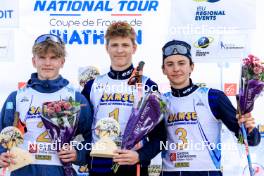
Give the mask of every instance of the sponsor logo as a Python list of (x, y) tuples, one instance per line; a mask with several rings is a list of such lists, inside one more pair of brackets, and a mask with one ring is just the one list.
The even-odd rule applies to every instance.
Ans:
[(38, 149), (38, 145), (36, 144), (29, 144), (28, 149), (29, 153), (37, 153)]
[(178, 168), (186, 167), (190, 167), (190, 163), (188, 162), (182, 162), (178, 163), (175, 163), (175, 167)]
[(208, 37), (204, 36), (200, 38), (199, 37), (198, 41), (195, 42), (194, 45), (196, 48), (206, 48), (215, 40), (211, 37)]
[(29, 109), (29, 110), (26, 115), (26, 119), (41, 118), (41, 109), (42, 108), (38, 107), (31, 106)]
[(30, 100), (26, 97), (27, 96), (23, 97), (22, 98), (20, 101), (21, 102), (28, 102)]
[(168, 123), (170, 123), (182, 121), (195, 121), (196, 123), (197, 119), (197, 113), (195, 112), (179, 112), (177, 113), (169, 114), (168, 121)]
[(176, 161), (177, 155), (176, 157), (176, 153), (170, 153), (170, 161)]
[(198, 104), (197, 102), (196, 106), (205, 106), (201, 99), (199, 99)]
[(224, 10), (209, 10), (205, 7), (207, 6), (198, 6), (196, 12), (195, 17), (195, 21), (213, 21), (217, 20), (217, 17), (220, 16), (225, 16), (226, 14)]
[(225, 43), (222, 41), (221, 40), (220, 45), (221, 49), (228, 50), (232, 50), (241, 49), (239, 50), (246, 48), (244, 46), (240, 46), (234, 43)]
[(0, 19), (4, 19), (2, 18), (7, 19), (12, 18), (12, 15), (14, 10), (10, 9), (6, 10), (0, 10)]
[(182, 94), (186, 94), (190, 92), (193, 88), (194, 87), (191, 87), (189, 88), (182, 92), (184, 93)]
[(1, 27), (17, 27), (19, 22), (18, 14), (19, 0), (15, 0), (11, 1), (7, 0), (1, 0), (0, 3), (0, 13)]
[(108, 84), (105, 85), (101, 83), (97, 84), (99, 83), (95, 83), (95, 88), (96, 90), (101, 89), (105, 89), (103, 88), (107, 87)]
[(224, 93), (228, 96), (235, 96), (237, 91), (237, 84), (235, 83), (225, 83), (224, 86)]
[(152, 163), (149, 167), (148, 172), (149, 170), (150, 175), (159, 175), (161, 172), (161, 165), (152, 165)]
[(209, 37), (203, 36), (199, 38), (193, 45), (196, 49), (197, 48), (195, 55), (198, 57), (204, 57), (208, 55), (209, 53), (210, 55), (210, 52), (205, 50), (203, 50), (210, 46), (211, 43), (213, 43), (214, 39), (213, 37)]
[(123, 77), (130, 75), (132, 73), (133, 69), (129, 70), (128, 71), (123, 73), (122, 76)]
[(35, 155), (35, 159), (38, 160), (50, 160), (53, 158), (49, 155)]
[(126, 102), (133, 103), (134, 101), (134, 96), (133, 94), (129, 94), (113, 93), (114, 94), (110, 93), (111, 94), (104, 93), (101, 99), (101, 102)]

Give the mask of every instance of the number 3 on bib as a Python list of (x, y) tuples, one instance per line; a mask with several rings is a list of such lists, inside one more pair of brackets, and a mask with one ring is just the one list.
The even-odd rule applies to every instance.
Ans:
[(187, 137), (187, 131), (183, 128), (179, 128), (175, 130), (177, 131), (175, 132), (178, 137), (179, 135), (179, 140), (181, 140), (181, 142), (179, 143), (177, 143), (177, 149), (182, 150), (186, 148), (187, 148), (188, 144), (188, 141), (186, 137)]

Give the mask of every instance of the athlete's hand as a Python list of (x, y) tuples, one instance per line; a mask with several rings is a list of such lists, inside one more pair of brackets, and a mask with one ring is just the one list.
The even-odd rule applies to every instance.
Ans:
[(64, 145), (61, 150), (58, 154), (58, 155), (62, 162), (66, 163), (71, 162), (73, 162), (77, 160), (77, 153), (74, 147), (73, 147), (69, 145)]
[(0, 167), (7, 167), (11, 164), (9, 163), (15, 164), (15, 161), (13, 160), (14, 158), (14, 156), (8, 152), (5, 152), (1, 154), (0, 157)]
[(117, 149), (119, 150), (115, 150), (115, 154), (113, 158), (113, 161), (116, 162), (120, 165), (133, 165), (139, 162), (139, 156), (137, 152), (132, 150), (123, 150)]
[(243, 122), (244, 124), (247, 129), (249, 133), (255, 128), (255, 120), (251, 115), (251, 113), (246, 113), (248, 114), (242, 115), (241, 116), (237, 114), (237, 117), (239, 125), (240, 125), (240, 127)]

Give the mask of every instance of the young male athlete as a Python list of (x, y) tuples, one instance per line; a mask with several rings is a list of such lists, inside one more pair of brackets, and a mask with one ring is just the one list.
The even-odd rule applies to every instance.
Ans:
[(163, 61), (162, 70), (169, 80), (171, 87), (171, 91), (165, 94), (169, 113), (165, 120), (166, 125), (168, 146), (176, 146), (175, 148), (169, 147), (164, 150), (162, 171), (161, 176), (222, 176), (221, 167), (221, 130), (222, 124), (226, 125), (230, 131), (234, 132), (237, 137), (239, 136), (240, 127), (239, 124), (244, 123), (247, 129), (249, 145), (253, 146), (259, 144), (260, 140), (260, 135), (258, 131), (255, 127), (255, 123), (253, 118), (249, 113), (237, 119), (236, 110), (227, 97), (222, 91), (205, 87), (199, 87), (194, 84), (190, 78), (190, 76), (194, 68), (194, 64), (191, 55), (191, 46), (186, 42), (177, 40), (173, 40), (166, 43), (162, 49), (163, 55)]
[[(67, 100), (71, 96), (73, 100), (82, 104), (77, 130), (77, 134), (82, 134), (85, 140), (85, 143), (91, 143), (91, 129), (92, 119), (90, 107), (85, 97), (81, 93), (76, 91), (67, 79), (63, 78), (59, 73), (61, 68), (64, 66), (66, 53), (65, 46), (63, 42), (57, 35), (45, 34), (40, 36), (36, 39), (32, 48), (33, 57), (32, 58), (32, 64), (36, 69), (36, 73), (32, 73), (30, 79), (28, 80), (26, 88), (13, 92), (10, 94), (5, 102), (1, 112), (0, 126), (0, 130), (8, 126), (13, 126), (15, 118), (15, 113), (19, 113), (19, 119), (26, 125), (27, 131), (24, 135), (24, 142), (21, 147), (25, 150), (29, 151), (35, 159), (34, 163), (11, 172), (11, 176), (48, 176), (52, 175), (57, 176), (64, 176), (64, 170), (62, 166), (62, 162), (66, 163), (70, 162), (81, 163), (79, 164), (85, 163), (85, 156), (87, 152), (84, 147), (83, 150), (77, 150), (72, 147), (67, 147), (63, 148), (58, 152), (48, 147), (40, 147), (33, 151), (30, 150), (30, 144), (35, 144), (38, 146), (47, 146), (52, 143), (47, 131), (41, 119), (42, 113), (42, 107), (44, 102), (52, 101)], [(14, 163), (14, 157), (2, 147), (0, 147), (0, 167), (8, 167), (10, 163)]]
[[(105, 118), (113, 118), (117, 120), (121, 127), (121, 133), (123, 134), (132, 110), (135, 100), (138, 96), (138, 90), (133, 86), (128, 85), (128, 81), (135, 69), (132, 63), (132, 55), (136, 52), (137, 46), (135, 42), (136, 34), (133, 28), (128, 23), (122, 22), (117, 22), (109, 26), (105, 35), (106, 43), (106, 49), (111, 61), (110, 71), (107, 73), (97, 77), (97, 78), (88, 82), (85, 86), (82, 92), (89, 101), (94, 111), (93, 128), (100, 119)], [(159, 149), (160, 141), (160, 137), (164, 137), (164, 127), (161, 122), (148, 136), (144, 141), (143, 148), (132, 150), (118, 150), (117, 155), (113, 159), (91, 157), (90, 166), (90, 176), (136, 176), (138, 170), (136, 165), (140, 166), (140, 176), (148, 176), (148, 166), (153, 156), (156, 155), (152, 152)], [(157, 84), (143, 75), (142, 80), (144, 91), (157, 91)], [(114, 163), (115, 162), (121, 165), (116, 173), (111, 169)], [(95, 142), (99, 139), (93, 132), (93, 141)]]

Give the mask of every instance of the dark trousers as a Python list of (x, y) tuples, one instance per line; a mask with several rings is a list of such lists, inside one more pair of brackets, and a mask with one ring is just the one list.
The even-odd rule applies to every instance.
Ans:
[(222, 176), (222, 172), (220, 171), (183, 171), (181, 172), (164, 172), (160, 173), (160, 176)]
[[(130, 165), (120, 166), (115, 174), (111, 168), (112, 168), (114, 164), (112, 160), (112, 159), (94, 157), (90, 165), (89, 166), (89, 176), (136, 176), (136, 165), (128, 166)], [(140, 176), (149, 176), (148, 171), (148, 167), (141, 167), (140, 170)]]
[[(89, 176), (136, 176), (136, 167), (132, 166), (121, 166), (123, 167), (119, 167), (118, 171), (115, 173), (111, 172), (105, 173), (99, 173), (91, 172), (90, 171)], [(140, 172), (140, 176), (149, 176), (148, 172), (148, 168), (146, 167), (141, 167)]]

